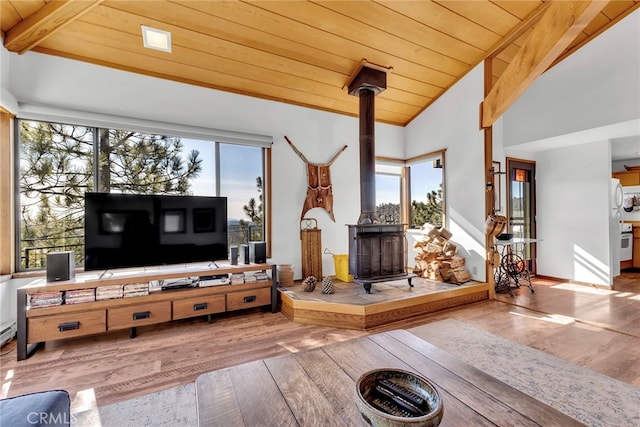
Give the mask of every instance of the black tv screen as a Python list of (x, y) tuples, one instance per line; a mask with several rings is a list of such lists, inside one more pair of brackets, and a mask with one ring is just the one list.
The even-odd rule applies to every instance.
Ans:
[(115, 193), (89, 193), (85, 194), (85, 270), (103, 270), (115, 268), (136, 267), (222, 260), (228, 257), (227, 224), (227, 197), (148, 195), (123, 194)]

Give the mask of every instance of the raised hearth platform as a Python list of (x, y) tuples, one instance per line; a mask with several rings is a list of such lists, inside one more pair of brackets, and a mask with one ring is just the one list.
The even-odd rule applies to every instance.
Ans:
[(291, 287), (279, 287), (278, 291), (282, 314), (291, 320), (298, 323), (353, 329), (365, 329), (395, 322), (400, 320), (488, 299), (489, 288), (487, 283), (471, 282), (460, 285), (438, 282), (422, 278), (413, 278), (411, 288), (407, 282), (407, 278), (372, 284), (372, 293), (368, 294), (361, 284), (333, 279), (335, 294), (322, 294), (320, 282), (313, 292), (303, 292), (301, 282)]

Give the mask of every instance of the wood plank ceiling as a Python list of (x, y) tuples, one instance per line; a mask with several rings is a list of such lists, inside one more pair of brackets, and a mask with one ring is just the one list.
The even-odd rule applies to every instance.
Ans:
[[(353, 116), (358, 116), (358, 98), (348, 95), (345, 86), (363, 61), (389, 69), (387, 89), (376, 98), (376, 121), (403, 126), (407, 124), (487, 56), (493, 58), (494, 81), (498, 79), (524, 43), (549, 3), (538, 0), (418, 1), (379, 0), (373, 1), (241, 1), (148, 0), (144, 1), (92, 0), (2, 0), (0, 12), (0, 26), (5, 48), (20, 53), (31, 50), (186, 83)], [(566, 57), (640, 6), (640, 0), (611, 1), (573, 41), (558, 60)], [(141, 24), (172, 33), (172, 53), (142, 47)]]

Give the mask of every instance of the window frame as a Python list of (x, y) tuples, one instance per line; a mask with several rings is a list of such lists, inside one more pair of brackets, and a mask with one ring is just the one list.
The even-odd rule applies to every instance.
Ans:
[[(380, 172), (376, 170), (375, 175), (376, 175), (376, 180), (378, 176), (389, 176), (398, 178), (398, 202), (400, 210), (399, 215), (399, 223), (404, 223), (403, 218), (403, 205), (402, 203), (404, 182), (403, 184), (404, 167), (398, 164), (388, 162), (390, 161), (380, 162), (376, 161), (376, 169), (380, 166), (384, 166), (399, 167), (400, 169), (398, 173), (390, 172)], [(376, 211), (378, 206), (380, 202), (377, 198), (376, 203)], [(379, 221), (382, 221), (382, 218), (378, 218)]]
[[(94, 160), (95, 160), (95, 149), (97, 142), (97, 135), (93, 126), (87, 126), (80, 124), (73, 124), (40, 120), (14, 116), (12, 121), (13, 135), (13, 169), (12, 173), (13, 183), (13, 225), (12, 229), (13, 233), (13, 271), (19, 273), (26, 274), (43, 271), (46, 267), (39, 267), (26, 269), (21, 267), (21, 224), (22, 224), (20, 211), (22, 206), (20, 181), (21, 173), (21, 151), (20, 142), (21, 138), (20, 125), (20, 121), (37, 122), (43, 122), (52, 123), (57, 125), (83, 127), (89, 129), (93, 129), (92, 147)], [(95, 173), (92, 179), (94, 185), (97, 180)], [(94, 168), (92, 173), (96, 171), (94, 162)]]
[(400, 213), (401, 223), (409, 230), (418, 230), (415, 228), (410, 228), (411, 226), (411, 166), (432, 158), (440, 156), (442, 165), (442, 224), (445, 228), (447, 223), (446, 204), (446, 149), (440, 149), (406, 159), (402, 159), (386, 157), (376, 157), (376, 164), (397, 166), (401, 166), (401, 171), (400, 180), (401, 184), (400, 201)]

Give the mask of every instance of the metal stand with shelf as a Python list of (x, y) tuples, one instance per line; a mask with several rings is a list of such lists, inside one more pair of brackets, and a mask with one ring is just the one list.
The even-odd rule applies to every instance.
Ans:
[(532, 285), (529, 271), (527, 268), (525, 260), (521, 254), (524, 254), (524, 245), (530, 243), (535, 243), (537, 239), (513, 239), (505, 241), (495, 241), (494, 246), (496, 251), (499, 255), (500, 261), (494, 272), (495, 293), (506, 292), (513, 296), (512, 289), (517, 289), (524, 285), (528, 287), (533, 294), (535, 291)]

